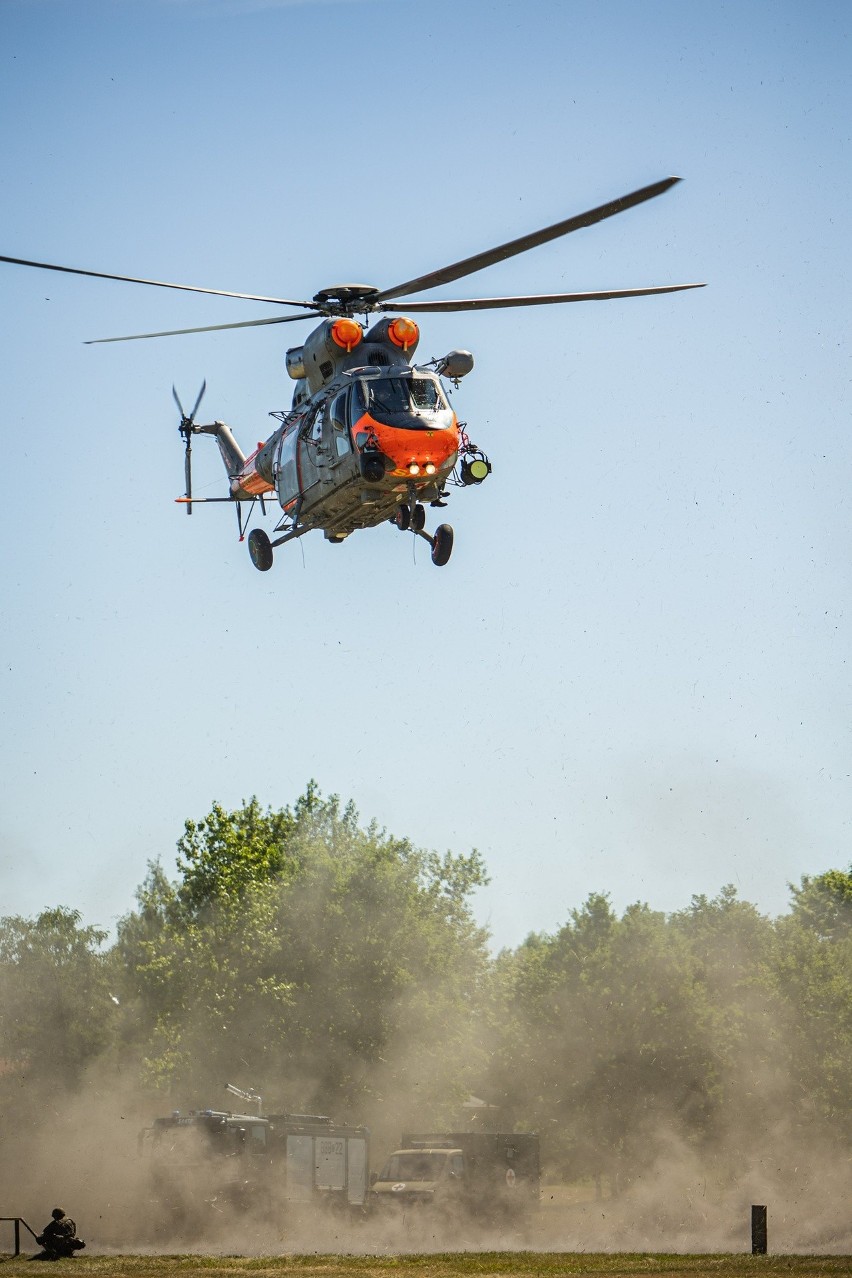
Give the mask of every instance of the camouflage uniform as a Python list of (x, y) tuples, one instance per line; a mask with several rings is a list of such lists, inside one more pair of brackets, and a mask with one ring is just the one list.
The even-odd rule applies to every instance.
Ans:
[(73, 1219), (61, 1213), (56, 1208), (51, 1220), (42, 1233), (36, 1240), (51, 1258), (72, 1256), (75, 1251), (86, 1245), (76, 1237), (76, 1224)]

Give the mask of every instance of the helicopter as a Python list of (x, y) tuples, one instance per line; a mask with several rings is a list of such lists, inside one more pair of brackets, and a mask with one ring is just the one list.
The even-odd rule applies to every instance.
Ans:
[[(465, 277), (528, 250), (601, 221), (663, 194), (681, 180), (669, 177), (562, 221), (391, 287), (352, 283), (323, 287), (308, 301), (206, 288), (0, 256), (0, 261), (34, 268), (297, 308), (299, 312), (239, 322), (98, 339), (86, 344), (154, 338), (320, 319), (303, 343), (286, 351), (286, 368), (295, 385), (291, 408), (269, 414), (278, 422), (271, 435), (246, 456), (225, 422), (200, 423), (196, 420), (207, 381), (187, 414), (174, 387), (184, 448), (185, 493), (177, 499), (191, 516), (195, 504), (218, 502), (235, 504), (241, 542), (257, 505), (265, 517), (267, 501), (281, 508), (271, 537), (261, 526), (247, 532), (251, 563), (261, 572), (271, 569), (274, 549), (317, 529), (331, 545), (341, 544), (352, 532), (388, 522), (428, 541), (433, 564), (443, 567), (451, 558), (454, 536), (452, 526), (441, 522), (432, 534), (426, 530), (426, 508), (445, 508), (451, 487), (476, 488), (493, 472), (489, 456), (473, 442), (451, 406), (448, 382), (455, 388), (474, 367), (473, 354), (461, 348), (420, 364), (413, 362), (421, 332), (412, 315), (603, 300), (677, 292), (705, 286), (698, 283), (599, 291), (424, 301), (407, 297)], [(192, 440), (202, 434), (215, 438), (228, 479), (227, 497), (192, 496)]]

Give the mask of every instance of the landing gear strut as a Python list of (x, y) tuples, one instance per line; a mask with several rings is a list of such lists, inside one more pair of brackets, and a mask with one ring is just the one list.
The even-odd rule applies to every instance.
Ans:
[(454, 536), (452, 526), (442, 523), (436, 530), (434, 536), (425, 531), (425, 508), (417, 500), (416, 486), (409, 484), (408, 501), (400, 503), (390, 520), (400, 531), (410, 531), (426, 540), (430, 544), (432, 562), (437, 566), (444, 566), (448, 562), (452, 552)]

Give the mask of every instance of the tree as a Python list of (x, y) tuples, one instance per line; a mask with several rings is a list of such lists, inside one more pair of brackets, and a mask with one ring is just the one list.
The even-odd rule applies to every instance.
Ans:
[(715, 899), (696, 895), (687, 909), (672, 916), (671, 920), (688, 945), (694, 961), (696, 985), (703, 1007), (700, 1029), (702, 1050), (706, 1064), (701, 1092), (702, 1120), (695, 1135), (705, 1148), (725, 1149), (730, 1167), (743, 1166), (774, 1129), (776, 1116), (788, 1102), (789, 1082), (775, 959), (775, 925), (751, 904), (740, 900), (733, 885), (726, 885)]
[(803, 1127), (821, 1130), (826, 1139), (838, 1145), (852, 1140), (852, 872), (832, 870), (814, 878), (804, 875), (798, 888), (791, 885), (793, 908), (791, 914), (777, 922), (775, 960), (791, 1080), (797, 1115)]
[(87, 1067), (114, 1039), (116, 1006), (110, 995), (106, 955), (100, 950), (107, 933), (95, 927), (80, 925), (80, 913), (63, 906), (43, 911), (33, 920), (12, 916), (0, 919), (0, 1035), (9, 1073), (26, 1077), (28, 1082), (75, 1087)]
[(795, 920), (819, 937), (829, 940), (841, 940), (852, 934), (852, 868), (848, 871), (830, 870), (816, 877), (803, 876), (799, 887), (790, 886), (794, 904), (793, 913)]
[(250, 888), (275, 880), (289, 879), (297, 868), (293, 858), (292, 843), (301, 822), (320, 800), (315, 782), (310, 782), (305, 793), (297, 802), (294, 811), (288, 807), (276, 812), (269, 808), (264, 812), (255, 797), (236, 811), (228, 812), (216, 802), (208, 816), (200, 822), (186, 821), (183, 835), (178, 842), (178, 868), (182, 876), (177, 891), (177, 899), (183, 912), (189, 917), (197, 917), (210, 907), (240, 900)]
[(377, 1096), (406, 1094), (412, 1107), (433, 1118), (463, 1091), (477, 1054), (475, 1045), (480, 989), (488, 967), (484, 933), (472, 921), (469, 896), (486, 879), (480, 856), (425, 853), (373, 826), (362, 829), (355, 808), (310, 787), (292, 810), (262, 812), (255, 799), (231, 814), (216, 806), (201, 823), (188, 823), (179, 847), (181, 877), (173, 884), (154, 866), (138, 895), (139, 909), (121, 921), (118, 940), (130, 991), (147, 1026), (147, 1075), (196, 1105), (227, 1081), (241, 1081), (274, 1093), (282, 1106), (364, 1111)]
[[(749, 1092), (739, 1084), (758, 1057), (765, 1065), (778, 1038), (772, 1034), (771, 925), (727, 888), (714, 902), (698, 896), (687, 911), (668, 917), (637, 903), (617, 918), (605, 894), (593, 894), (554, 936), (533, 936), (512, 956), (501, 956), (501, 998), (511, 1036), (491, 1079), (520, 1120), (546, 1133), (549, 1153), (569, 1176), (608, 1174), (617, 1184), (652, 1164), (671, 1135), (694, 1146), (717, 1138), (723, 1123), (723, 1099), (730, 1113)], [(752, 1036), (757, 1016), (765, 1039), (755, 1055)]]

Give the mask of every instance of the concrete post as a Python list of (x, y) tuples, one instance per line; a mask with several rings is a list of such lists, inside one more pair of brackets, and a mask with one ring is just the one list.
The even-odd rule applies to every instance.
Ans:
[(768, 1237), (767, 1230), (767, 1207), (763, 1205), (751, 1205), (751, 1220), (752, 1254), (766, 1255)]

